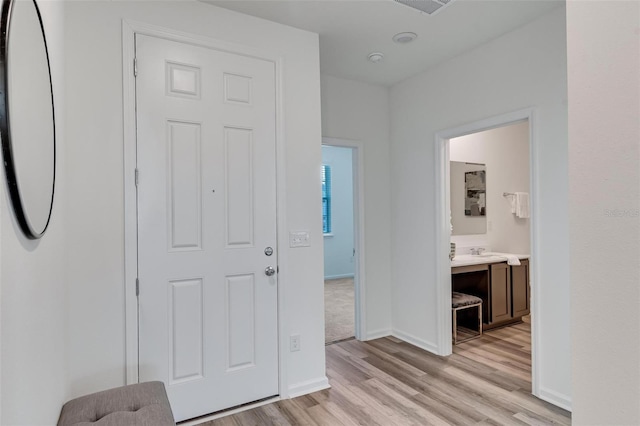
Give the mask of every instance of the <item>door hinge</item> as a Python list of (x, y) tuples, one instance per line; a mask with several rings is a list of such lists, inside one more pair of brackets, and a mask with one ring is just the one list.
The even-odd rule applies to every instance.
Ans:
[(135, 186), (138, 186), (139, 184), (139, 171), (136, 167), (135, 172)]
[(136, 278), (136, 296), (139, 296), (139, 280), (140, 279)]
[(138, 73), (137, 62), (137, 58), (134, 58), (133, 63), (133, 64), (134, 77), (137, 77)]

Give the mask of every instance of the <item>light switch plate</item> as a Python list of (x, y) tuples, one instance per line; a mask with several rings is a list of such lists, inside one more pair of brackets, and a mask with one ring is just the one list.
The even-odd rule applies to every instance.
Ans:
[(289, 239), (291, 248), (302, 247), (310, 247), (310, 239), (308, 231), (290, 231)]

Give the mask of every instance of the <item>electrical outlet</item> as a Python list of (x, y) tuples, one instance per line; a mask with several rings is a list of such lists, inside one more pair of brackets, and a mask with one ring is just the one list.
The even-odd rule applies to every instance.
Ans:
[(291, 335), (290, 338), (290, 350), (291, 352), (300, 351), (301, 349), (301, 344), (300, 335)]

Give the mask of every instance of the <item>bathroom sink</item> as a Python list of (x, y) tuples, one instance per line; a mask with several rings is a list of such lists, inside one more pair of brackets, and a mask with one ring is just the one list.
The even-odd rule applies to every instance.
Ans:
[(483, 255), (478, 255), (472, 256), (472, 257), (480, 259), (484, 261), (490, 261), (501, 262), (506, 260), (506, 258), (502, 256), (495, 254), (481, 254)]
[(479, 255), (463, 254), (455, 256), (452, 262), (452, 265), (465, 264), (472, 264), (493, 263), (502, 262), (506, 261), (506, 258), (496, 253), (483, 253)]
[(507, 253), (491, 252), (486, 252), (477, 255), (465, 254), (456, 255), (451, 263), (452, 267), (483, 264), (507, 262), (510, 257), (517, 257), (520, 259), (528, 259), (529, 255), (516, 255)]

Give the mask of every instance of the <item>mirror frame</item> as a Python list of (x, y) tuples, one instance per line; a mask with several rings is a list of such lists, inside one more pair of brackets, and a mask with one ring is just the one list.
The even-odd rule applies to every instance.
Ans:
[(11, 137), (10, 114), (9, 106), (8, 53), (10, 35), (11, 13), (14, 3), (18, 0), (3, 0), (0, 21), (0, 133), (4, 166), (8, 190), (16, 219), (22, 231), (27, 238), (33, 240), (42, 238), (50, 223), (55, 195), (56, 167), (56, 130), (55, 109), (48, 47), (41, 13), (35, 0), (31, 0), (37, 14), (43, 41), (47, 63), (52, 111), (53, 135), (53, 168), (51, 200), (46, 224), (42, 230), (35, 230), (29, 221), (18, 186), (18, 178), (16, 174), (15, 161), (12, 147), (14, 142)]

